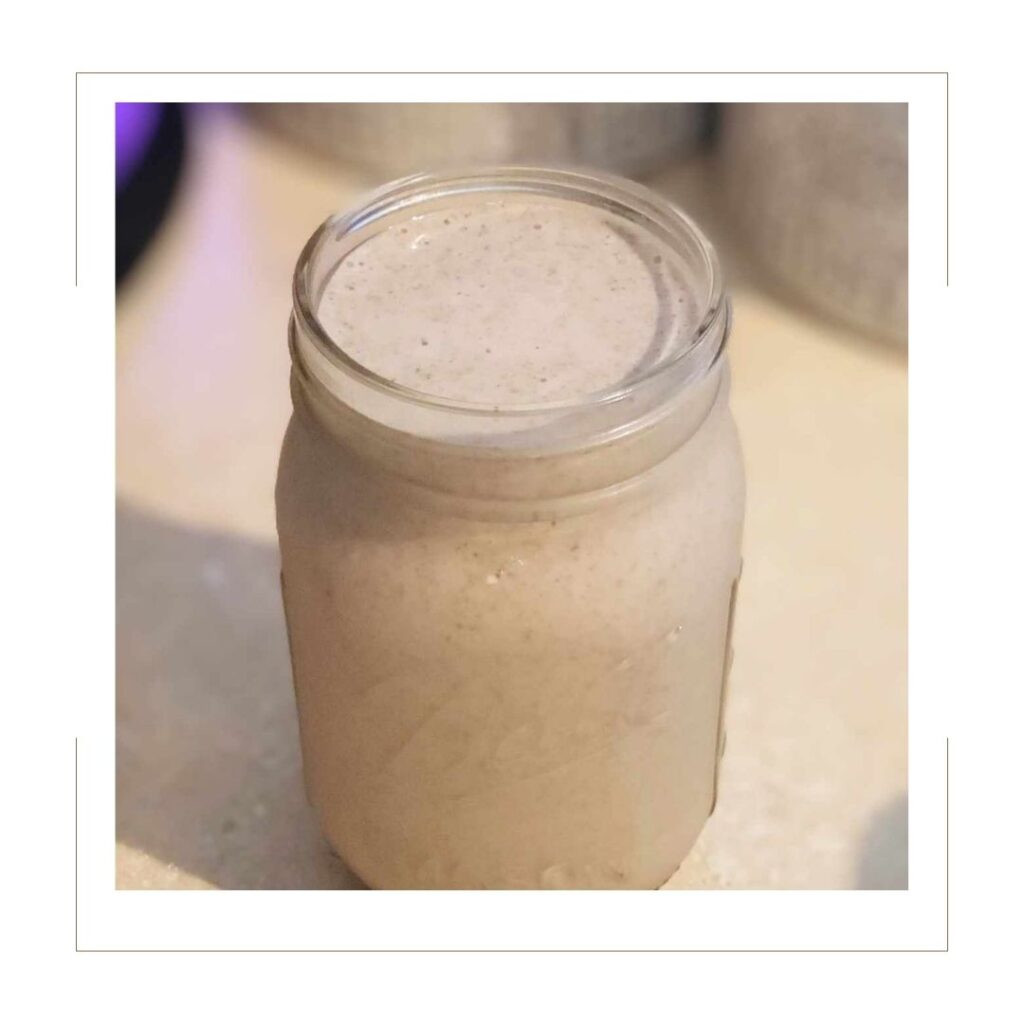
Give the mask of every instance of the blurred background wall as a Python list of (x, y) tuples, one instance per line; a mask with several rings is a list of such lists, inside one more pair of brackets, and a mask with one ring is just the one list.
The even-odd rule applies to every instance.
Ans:
[(342, 163), (356, 164), (387, 180), (422, 170), (473, 164), (506, 164), (536, 161), (548, 164), (591, 167), (631, 175), (642, 175), (696, 150), (706, 140), (711, 108), (703, 105), (663, 104), (264, 104), (248, 106), (248, 114), (302, 145)]
[[(872, 336), (902, 343), (907, 335), (907, 106), (899, 104), (413, 104), (309, 104), (255, 104), (239, 108), (239, 115), (307, 152), (376, 183), (424, 170), (471, 165), (530, 163), (599, 169), (645, 180), (707, 149), (715, 156), (707, 167), (707, 187), (746, 252), (773, 285)], [(139, 254), (170, 198), (170, 182), (180, 169), (183, 155), (182, 112), (174, 105), (120, 104), (118, 190), (122, 209), (118, 267), (121, 274)]]

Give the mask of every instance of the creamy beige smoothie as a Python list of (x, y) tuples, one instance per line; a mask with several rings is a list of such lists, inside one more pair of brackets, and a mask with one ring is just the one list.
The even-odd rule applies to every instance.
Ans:
[(385, 888), (656, 888), (675, 871), (713, 808), (732, 591), (739, 569), (744, 481), (721, 353), (727, 326), (705, 267), (672, 236), (616, 207), (555, 191), (460, 189), (391, 210), (362, 226), (328, 225), (312, 253), (321, 270), (300, 278), (293, 341), (295, 414), (285, 439), (277, 489), (282, 572), (308, 792), (331, 844), (368, 885)]
[(463, 210), (429, 212), (389, 229), (357, 248), (340, 264), (327, 285), (317, 313), (324, 328), (353, 359), (390, 381), (445, 398), (504, 406), (571, 399), (620, 384), (665, 356), (665, 349), (696, 327), (695, 298), (673, 281), (663, 246), (624, 225), (611, 224), (601, 211), (572, 202), (530, 202), (490, 198)]

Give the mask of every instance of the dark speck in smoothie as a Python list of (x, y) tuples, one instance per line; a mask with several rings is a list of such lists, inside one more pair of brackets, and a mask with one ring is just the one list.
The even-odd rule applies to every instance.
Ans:
[[(347, 354), (383, 377), (422, 386), (430, 368), (439, 395), (501, 408), (542, 397), (556, 401), (589, 394), (628, 378), (640, 360), (650, 360), (652, 340), (661, 329), (665, 305), (677, 296), (663, 293), (669, 281), (655, 287), (651, 267), (658, 249), (636, 245), (636, 231), (606, 222), (603, 216), (567, 200), (542, 204), (524, 198), (498, 204), (485, 203), (473, 211), (430, 212), (372, 235), (342, 267), (346, 274), (324, 298), (318, 311), (329, 334), (342, 336)], [(417, 347), (433, 347), (443, 366), (417, 367)], [(444, 332), (431, 339), (419, 331)], [(673, 306), (674, 318), (687, 313)]]

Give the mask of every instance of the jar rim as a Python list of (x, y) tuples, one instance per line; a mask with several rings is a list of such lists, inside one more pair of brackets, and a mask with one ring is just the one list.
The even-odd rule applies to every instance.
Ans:
[[(415, 174), (389, 183), (369, 194), (358, 206), (327, 218), (313, 234), (299, 255), (293, 277), (293, 314), (300, 329), (299, 336), (313, 345), (318, 356), (351, 380), (404, 403), (444, 413), (485, 416), (496, 419), (574, 412), (610, 405), (634, 395), (640, 389), (680, 372), (685, 382), (709, 372), (723, 351), (729, 331), (729, 305), (724, 293), (719, 262), (713, 246), (693, 220), (670, 200), (631, 180), (607, 173), (523, 166), (504, 166)], [(422, 203), (471, 193), (528, 193), (600, 205), (649, 228), (656, 227), (668, 243), (679, 249), (686, 244), (698, 253), (708, 282), (694, 325), (679, 350), (633, 377), (597, 391), (550, 401), (498, 406), (428, 393), (387, 379), (353, 358), (334, 339), (321, 323), (316, 307), (314, 266), (326, 242), (347, 237), (384, 216), (412, 209)], [(292, 355), (302, 360), (301, 346)]]

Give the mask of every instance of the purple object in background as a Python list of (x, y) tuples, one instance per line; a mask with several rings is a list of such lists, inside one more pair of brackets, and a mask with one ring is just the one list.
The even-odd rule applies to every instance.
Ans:
[(139, 165), (153, 139), (160, 121), (163, 103), (116, 103), (116, 180), (117, 190), (121, 189)]

